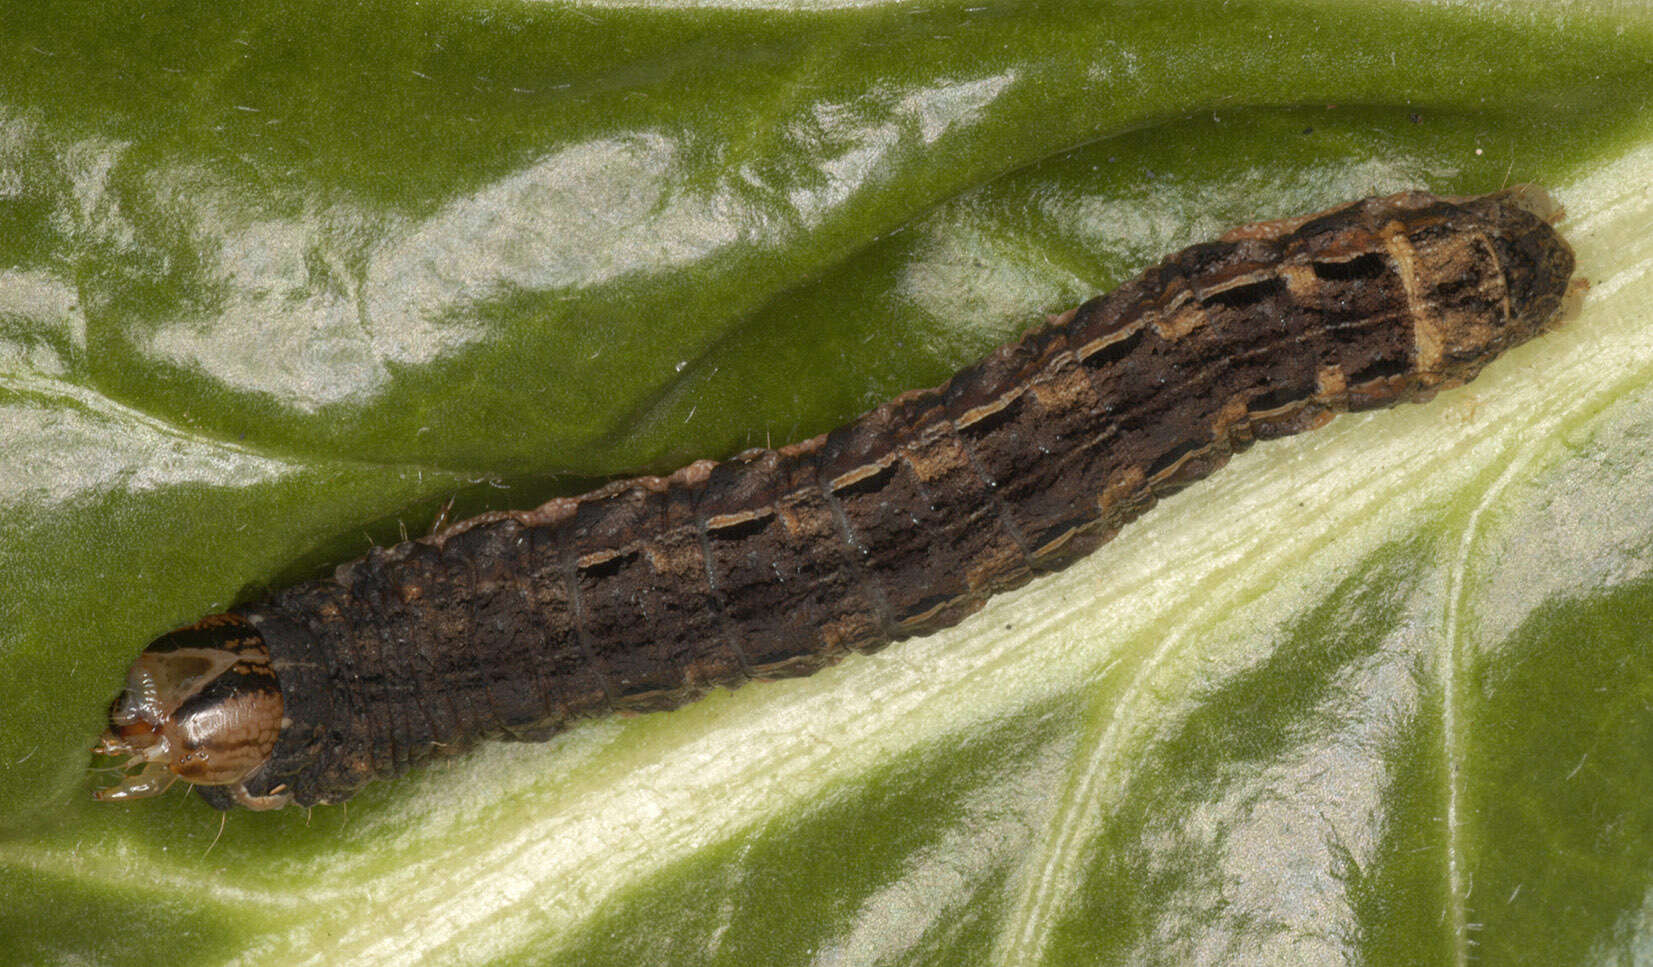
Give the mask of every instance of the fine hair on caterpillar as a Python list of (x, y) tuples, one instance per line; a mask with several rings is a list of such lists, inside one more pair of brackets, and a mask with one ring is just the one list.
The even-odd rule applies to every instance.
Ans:
[(95, 794), (103, 801), (152, 797), (181, 777), (219, 809), (342, 802), (364, 785), (484, 738), (544, 739), (585, 717), (676, 708), (709, 690), (761, 678), (806, 675), (845, 656), (957, 624), (991, 597), (1087, 555), (1164, 496), (1207, 476), (1254, 442), (1311, 430), (1340, 413), (1417, 402), (1469, 381), (1502, 352), (1552, 327), (1571, 284), (1573, 253), (1549, 222), (1558, 210), (1540, 190), (1521, 187), (1479, 197), (1443, 198), (1419, 191), (1364, 199), (1308, 216), (1249, 224), (1171, 255), (1127, 283), (1047, 322), (934, 387), (905, 393), (832, 432), (779, 449), (753, 448), (722, 462), (700, 461), (667, 476), (627, 479), (529, 510), (485, 513), (341, 565), (330, 578), (299, 584), (155, 639), (134, 662), (97, 751), (126, 758), (127, 777)]

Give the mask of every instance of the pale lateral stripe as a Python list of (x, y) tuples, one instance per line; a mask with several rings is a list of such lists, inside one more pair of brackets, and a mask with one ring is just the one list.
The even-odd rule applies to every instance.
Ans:
[(1426, 373), (1438, 372), (1442, 358), (1442, 340), (1438, 322), (1433, 311), (1423, 296), (1423, 284), (1417, 272), (1416, 251), (1402, 232), (1394, 231), (1384, 235), (1384, 245), (1394, 262), (1402, 281), (1408, 304), (1408, 313), (1413, 325), (1414, 347), (1413, 369)]

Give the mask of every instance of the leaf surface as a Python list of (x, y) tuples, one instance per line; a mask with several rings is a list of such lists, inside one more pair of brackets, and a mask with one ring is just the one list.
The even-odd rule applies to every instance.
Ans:
[[(749, 964), (1617, 963), (1647, 948), (1653, 880), (1653, 659), (1646, 625), (1653, 602), (1653, 341), (1647, 279), (1653, 268), (1653, 23), (1641, 12), (1576, 4), (765, 4), (332, 4), (273, 0), (234, 7), (12, 4), (0, 27), (0, 895), (0, 946), (23, 962)], [(964, 625), (798, 680), (747, 687), (667, 715), (599, 721), (540, 746), (491, 745), (328, 809), (217, 817), (193, 796), (114, 807), (90, 803), (87, 750), (128, 662), (154, 634), (425, 528), (451, 496), (459, 513), (535, 503), (604, 478), (806, 438), (904, 389), (931, 384), (1039, 321), (1226, 227), (1407, 187), (1472, 194), (1530, 180), (1556, 189), (1589, 291), (1566, 326), (1428, 405), (1342, 418), (1324, 431), (1260, 447), (1161, 506), (1084, 563), (998, 599)]]

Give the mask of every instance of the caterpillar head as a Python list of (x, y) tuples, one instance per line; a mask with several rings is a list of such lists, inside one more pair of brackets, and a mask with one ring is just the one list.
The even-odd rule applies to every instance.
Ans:
[(233, 801), (253, 809), (271, 809), (286, 804), (288, 795), (253, 796), (243, 784), (269, 760), (282, 724), (283, 701), (265, 642), (253, 626), (239, 615), (219, 614), (162, 636), (150, 644), (129, 667), (125, 689), (111, 704), (108, 726), (95, 749), (98, 754), (129, 757), (122, 769), (131, 770), (120, 783), (93, 792), (99, 802), (143, 798), (160, 794), (180, 778), (194, 785), (229, 786)]

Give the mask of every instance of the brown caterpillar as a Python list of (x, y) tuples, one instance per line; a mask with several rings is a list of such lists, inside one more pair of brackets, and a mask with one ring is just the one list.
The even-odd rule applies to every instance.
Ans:
[(1545, 219), (1555, 208), (1536, 188), (1448, 200), (1419, 192), (1362, 200), (1308, 217), (1239, 227), (1218, 241), (1193, 246), (962, 370), (942, 387), (909, 392), (832, 432), (779, 450), (751, 449), (723, 463), (700, 461), (667, 476), (625, 480), (532, 510), (486, 514), (338, 567), (333, 578), (303, 584), (159, 637), (134, 662), (98, 749), (141, 769), (94, 795), (108, 801), (156, 795), (181, 776), (218, 809), (340, 802), (364, 785), (485, 736), (541, 740), (579, 719), (622, 709), (665, 710), (752, 678), (805, 675), (843, 656), (956, 624), (991, 596), (1088, 554), (1161, 497), (1211, 473), (1252, 442), (1318, 427), (1337, 413), (1423, 400), (1473, 378), (1491, 359), (1551, 325), (1569, 285), (1574, 256)]

